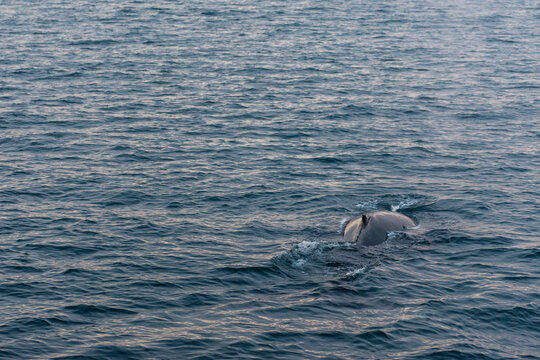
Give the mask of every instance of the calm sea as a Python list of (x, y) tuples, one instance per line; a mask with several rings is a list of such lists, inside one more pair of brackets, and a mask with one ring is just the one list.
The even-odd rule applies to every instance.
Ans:
[[(1, 0), (0, 9), (0, 359), (540, 359), (540, 5), (539, 1), (271, 0), (147, 1), (135, 0)], [(391, 233), (387, 242), (363, 249), (343, 242), (340, 233), (346, 220), (374, 210), (394, 210), (412, 217), (420, 226), (409, 233)]]

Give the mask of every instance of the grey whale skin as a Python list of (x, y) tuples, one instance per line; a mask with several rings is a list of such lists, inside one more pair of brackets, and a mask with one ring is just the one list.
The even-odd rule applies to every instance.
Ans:
[(348, 242), (355, 242), (360, 245), (376, 245), (384, 242), (387, 238), (387, 232), (404, 230), (408, 228), (416, 226), (413, 220), (406, 216), (395, 212), (383, 211), (377, 211), (360, 217), (349, 222), (346, 226), (344, 232), (344, 240)]

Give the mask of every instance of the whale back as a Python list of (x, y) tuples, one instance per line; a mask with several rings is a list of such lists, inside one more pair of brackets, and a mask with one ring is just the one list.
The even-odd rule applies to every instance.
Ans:
[(361, 217), (353, 220), (347, 224), (344, 233), (344, 237), (345, 241), (352, 242), (356, 241), (359, 245), (376, 245), (384, 242), (387, 238), (387, 232), (404, 230), (411, 227), (415, 226), (414, 222), (409, 217), (395, 212), (379, 211)]
[(355, 242), (359, 234), (359, 231), (362, 229), (363, 225), (363, 216), (358, 218), (350, 221), (346, 226), (344, 232), (344, 240), (348, 242)]

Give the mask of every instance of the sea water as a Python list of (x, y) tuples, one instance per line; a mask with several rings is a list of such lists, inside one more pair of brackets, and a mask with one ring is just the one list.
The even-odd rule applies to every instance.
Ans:
[[(82, 0), (0, 1), (0, 359), (540, 359), (540, 5), (537, 1), (271, 0), (191, 1)], [(363, 248), (342, 241), (341, 232), (345, 220), (376, 210), (398, 211), (419, 223), (412, 231), (392, 233), (382, 245)]]

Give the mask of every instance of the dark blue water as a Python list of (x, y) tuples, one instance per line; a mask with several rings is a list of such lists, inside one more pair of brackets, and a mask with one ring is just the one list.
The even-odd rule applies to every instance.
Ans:
[[(362, 359), (540, 359), (540, 4), (536, 1), (276, 1), (135, 1), (3, 0), (0, 11), (0, 359)], [(340, 241), (343, 220), (374, 210), (395, 210), (416, 219), (420, 228), (408, 233), (394, 233), (380, 246), (361, 248)]]

